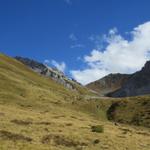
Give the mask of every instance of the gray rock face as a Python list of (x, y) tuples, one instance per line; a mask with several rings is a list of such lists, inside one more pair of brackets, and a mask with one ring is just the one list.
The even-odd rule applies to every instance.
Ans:
[(116, 97), (120, 97), (135, 96), (147, 94), (150, 94), (150, 61), (148, 61), (142, 69), (142, 70), (131, 75), (131, 76), (125, 84), (118, 90), (114, 92), (109, 94), (109, 96)]
[(15, 59), (21, 62), (30, 68), (34, 71), (44, 76), (49, 77), (57, 82), (61, 84), (67, 88), (73, 90), (75, 90), (75, 88), (74, 84), (77, 84), (77, 82), (76, 82), (72, 79), (67, 78), (63, 73), (55, 68), (52, 68), (45, 65), (34, 60), (32, 60), (28, 58), (18, 57), (19, 56), (15, 57)]
[(36, 61), (32, 60), (28, 58), (25, 58), (16, 56), (15, 59), (21, 62), (25, 65), (29, 67), (33, 70), (39, 73), (40, 73), (47, 69), (47, 67), (43, 64)]
[(130, 75), (125, 74), (121, 74), (117, 73), (118, 74), (110, 74), (106, 76), (101, 79), (91, 83), (87, 85), (86, 86), (91, 89), (95, 91), (101, 95), (103, 96), (104, 95), (108, 95), (106, 94), (114, 91), (118, 89), (127, 81), (130, 76)]

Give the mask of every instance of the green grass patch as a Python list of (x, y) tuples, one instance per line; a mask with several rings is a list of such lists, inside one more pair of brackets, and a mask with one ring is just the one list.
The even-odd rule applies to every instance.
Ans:
[(95, 125), (97, 126), (92, 126), (91, 128), (92, 132), (103, 133), (104, 131), (104, 127), (101, 125)]

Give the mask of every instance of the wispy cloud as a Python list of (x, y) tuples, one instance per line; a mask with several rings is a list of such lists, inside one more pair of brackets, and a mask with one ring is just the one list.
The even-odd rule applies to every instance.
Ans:
[(65, 62), (60, 62), (60, 63), (54, 60), (51, 60), (45, 59), (44, 62), (45, 65), (50, 66), (54, 66), (55, 67), (60, 71), (64, 73), (66, 68), (66, 66)]
[(49, 63), (50, 65), (50, 61), (47, 59), (45, 59), (44, 62), (44, 64), (48, 65)]
[(65, 72), (66, 66), (65, 62), (60, 62), (60, 63), (54, 60), (53, 61), (52, 59), (51, 64), (55, 67), (60, 71)]
[(97, 35), (91, 35), (91, 36), (87, 38), (94, 44), (94, 48), (98, 50), (99, 50), (103, 49), (106, 41), (105, 40), (106, 35), (101, 35), (103, 36)]
[(70, 5), (71, 3), (72, 5), (72, 0), (64, 0), (66, 3)]
[[(99, 79), (104, 76), (110, 73), (132, 73), (138, 70), (143, 66), (146, 61), (150, 59), (150, 22), (146, 22), (146, 23), (140, 25), (134, 28), (130, 33), (131, 40), (127, 39), (126, 39), (118, 33), (117, 28), (115, 28), (111, 29), (107, 35), (102, 36), (102, 41), (103, 41), (108, 44), (107, 45), (101, 49), (96, 48), (92, 50), (90, 54), (84, 56), (83, 60), (87, 67), (85, 69), (81, 70), (73, 70), (71, 71), (72, 77), (83, 84), (86, 84), (95, 80)], [(101, 47), (101, 40), (98, 44), (100, 44)], [(91, 38), (92, 41), (95, 38)]]
[(79, 39), (74, 35), (76, 34), (72, 33), (69, 35), (69, 39), (72, 41), (77, 41)]
[(86, 46), (82, 44), (73, 44), (75, 45), (72, 45), (69, 47), (73, 49), (74, 48), (84, 48)]
[(70, 47), (70, 48), (74, 49), (75, 48), (84, 48), (86, 46), (84, 45), (79, 43), (79, 38), (73, 33), (72, 32), (69, 36), (69, 40), (70, 39), (72, 43)]

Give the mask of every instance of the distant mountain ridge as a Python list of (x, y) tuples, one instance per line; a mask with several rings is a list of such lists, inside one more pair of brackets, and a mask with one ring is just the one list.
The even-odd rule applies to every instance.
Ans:
[(64, 73), (55, 68), (52, 68), (41, 63), (34, 60), (27, 58), (25, 58), (17, 56), (14, 58), (30, 68), (31, 69), (39, 74), (40, 74), (44, 76), (49, 77), (57, 82), (61, 84), (67, 88), (72, 90), (76, 89), (75, 88), (74, 84), (80, 84), (75, 81), (76, 80), (70, 79), (64, 75)]
[(121, 97), (136, 96), (141, 95), (150, 94), (150, 61), (147, 61), (143, 68), (139, 71), (131, 75), (131, 76), (127, 81), (121, 88), (116, 91), (113, 92), (109, 94), (109, 96), (114, 97)]
[(85, 86), (97, 92), (101, 95), (103, 95), (111, 97), (122, 97), (137, 96), (141, 95), (150, 94), (150, 61), (147, 61), (143, 68), (141, 70), (130, 75), (124, 74), (110, 74), (101, 79), (91, 83)]
[(118, 74), (110, 74), (104, 77), (99, 80), (98, 80), (86, 85), (86, 87), (87, 87), (95, 91), (101, 95), (102, 96), (106, 95), (106, 94), (114, 91), (118, 89), (129, 79), (130, 75), (126, 74), (122, 74), (116, 73)]

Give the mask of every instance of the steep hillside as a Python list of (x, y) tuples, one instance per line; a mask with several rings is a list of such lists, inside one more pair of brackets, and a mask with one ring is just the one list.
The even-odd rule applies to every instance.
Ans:
[(119, 74), (110, 74), (101, 79), (91, 83), (85, 86), (88, 87), (89, 89), (93, 89), (91, 90), (95, 91), (101, 95), (106, 95), (106, 94), (114, 91), (118, 89), (129, 79), (130, 75), (125, 74), (121, 74), (117, 73)]
[(28, 98), (28, 103), (33, 102), (31, 101), (37, 99), (39, 100), (38, 104), (44, 100), (58, 101), (60, 100), (62, 101), (66, 99), (64, 98), (75, 96), (76, 92), (71, 92), (62, 86), (58, 84), (54, 81), (48, 78), (45, 78), (32, 71), (25, 66), (21, 63), (14, 59), (5, 56), (1, 54), (0, 57), (0, 86), (1, 96), (5, 102), (6, 103), (9, 99), (9, 102), (13, 102), (13, 100), (18, 100), (18, 104), (21, 100), (26, 102)]
[(150, 128), (150, 96), (143, 96), (139, 97), (135, 97), (120, 99), (112, 104), (107, 111), (108, 119), (112, 120), (116, 122), (122, 123), (126, 123), (139, 126), (141, 125)]
[(49, 78), (46, 78), (34, 72), (24, 65), (16, 60), (6, 56), (0, 54), (0, 92), (2, 100), (3, 100), (6, 104), (8, 100), (10, 104), (14, 100), (19, 102), (16, 103), (21, 103), (25, 101), (27, 103), (33, 103), (33, 100), (38, 99), (37, 104), (42, 105), (42, 101), (44, 100), (48, 102), (50, 101), (55, 103), (61, 101), (61, 102), (65, 102), (71, 99), (77, 99), (83, 95), (87, 95), (94, 94), (87, 90), (87, 89), (77, 85), (76, 84), (74, 85), (77, 90), (71, 90), (66, 88), (62, 85)]
[[(18, 57), (19, 56), (15, 57), (15, 59), (21, 62), (30, 68), (34, 71), (42, 75), (50, 78), (61, 84), (67, 88), (70, 89), (76, 89), (76, 86), (75, 85), (79, 83), (75, 82), (75, 80), (72, 80), (65, 76), (64, 73), (60, 71), (55, 68), (49, 67), (43, 64), (31, 59), (28, 58)], [(81, 86), (80, 84), (79, 86)]]
[[(119, 123), (117, 124), (108, 121), (106, 111), (107, 113), (113, 104), (119, 101), (118, 99), (108, 98), (99, 98), (93, 99), (92, 94), (87, 89), (77, 86), (77, 90), (70, 90), (50, 79), (36, 73), (18, 61), (9, 57), (0, 54), (0, 150), (101, 150), (99, 149), (106, 150), (150, 150), (150, 131), (148, 128), (131, 126)], [(121, 111), (125, 114), (125, 109), (121, 107)], [(149, 102), (142, 105), (149, 106)], [(147, 107), (142, 107), (142, 110)]]
[(109, 96), (116, 97), (120, 97), (135, 96), (147, 94), (150, 94), (150, 61), (148, 61), (142, 69), (141, 71), (134, 73), (122, 87), (118, 90), (114, 92), (109, 94)]

